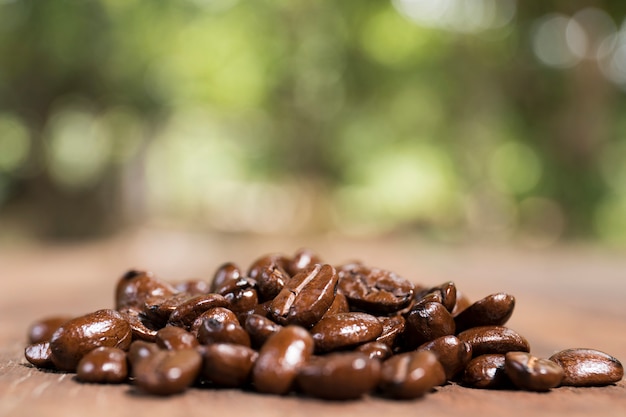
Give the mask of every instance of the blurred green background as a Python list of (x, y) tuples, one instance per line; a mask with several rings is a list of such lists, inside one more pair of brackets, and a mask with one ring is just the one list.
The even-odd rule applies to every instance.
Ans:
[(626, 1), (405, 0), (380, 1), (94, 0), (0, 0), (0, 240), (92, 238), (145, 224), (219, 232), (266, 234), (338, 233), (359, 236), (409, 232), (442, 242), (519, 241), (538, 248), (570, 240), (625, 245), (626, 233)]

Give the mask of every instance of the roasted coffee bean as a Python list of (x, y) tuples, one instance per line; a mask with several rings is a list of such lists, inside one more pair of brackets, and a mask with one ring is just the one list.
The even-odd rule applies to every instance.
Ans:
[(619, 382), (623, 378), (624, 372), (624, 368), (620, 361), (614, 357), (598, 350), (578, 348), (576, 349), (567, 349), (554, 354), (549, 359), (560, 365), (564, 371), (564, 376), (561, 382), (562, 386), (573, 386), (577, 387), (586, 386), (603, 386)]
[(487, 389), (507, 389), (513, 387), (512, 383), (507, 375), (505, 368), (505, 354), (485, 354), (473, 358), (468, 364), (465, 369), (463, 377), (463, 384), (469, 387)]
[(193, 349), (199, 344), (195, 336), (182, 328), (168, 325), (157, 332), (155, 339), (156, 345), (163, 349), (172, 350)]
[(28, 331), (28, 340), (30, 344), (34, 344), (44, 342), (49, 342), (56, 330), (63, 324), (73, 317), (68, 316), (53, 316), (38, 321), (31, 325)]
[(165, 351), (167, 350), (159, 350), (136, 362), (133, 367), (134, 383), (141, 390), (151, 394), (162, 395), (170, 395), (180, 393), (193, 384), (198, 376), (202, 366), (202, 356), (197, 350), (193, 349)]
[(249, 277), (256, 280), (258, 287), (258, 294), (262, 301), (270, 300), (276, 297), (281, 291), (290, 279), (291, 275), (286, 270), (290, 260), (281, 255), (268, 255), (256, 260), (250, 267), (248, 273)]
[(380, 361), (373, 359), (362, 353), (354, 352), (339, 352), (313, 358), (300, 368), (297, 377), (297, 383), (302, 392), (313, 397), (334, 400), (345, 400), (356, 399), (372, 391), (378, 384), (380, 377)]
[(457, 335), (459, 339), (471, 345), (474, 357), (490, 353), (499, 353), (503, 354), (511, 351), (530, 352), (530, 347), (526, 339), (513, 330), (503, 326), (480, 326), (463, 331)]
[(270, 337), (262, 347), (253, 369), (253, 382), (257, 390), (262, 393), (285, 394), (289, 392), (299, 370), (311, 358), (314, 347), (314, 342), (308, 331), (302, 327), (290, 325), (285, 327)]
[(321, 257), (308, 248), (300, 248), (288, 262), (286, 266), (286, 269), (290, 276), (294, 276), (303, 270), (313, 265), (318, 264), (323, 264)]
[(276, 333), (284, 327), (263, 316), (256, 314), (251, 314), (245, 318), (244, 327), (250, 337), (252, 346), (256, 348), (260, 348), (270, 336)]
[(272, 301), (269, 308), (269, 316), (280, 324), (292, 324), (309, 327), (318, 322), (330, 307), (334, 299), (334, 294), (338, 279), (335, 269), (329, 264), (324, 265), (316, 264), (305, 269), (289, 280), (277, 296)]
[(414, 292), (414, 285), (409, 281), (390, 271), (376, 268), (371, 268), (358, 264), (342, 265), (338, 270), (339, 279), (338, 290), (346, 296), (351, 307), (363, 311), (379, 314), (387, 314), (395, 312), (405, 307), (411, 302)]
[(422, 345), (417, 349), (430, 351), (435, 354), (445, 370), (446, 379), (451, 379), (466, 367), (469, 362), (472, 358), (472, 347), (467, 343), (462, 341), (455, 336), (451, 335), (446, 335), (433, 340)]
[(380, 335), (376, 339), (377, 342), (385, 343), (391, 348), (396, 347), (396, 341), (400, 335), (401, 336), (404, 331), (406, 325), (406, 321), (403, 316), (397, 315), (389, 317), (379, 317), (379, 321), (381, 322), (382, 326), (382, 330)]
[(78, 364), (77, 369), (77, 379), (84, 382), (99, 383), (122, 383), (127, 379), (128, 371), (126, 353), (122, 350), (118, 348), (108, 347), (101, 347), (95, 349), (84, 355)]
[(344, 295), (340, 293), (336, 293), (333, 301), (331, 305), (325, 313), (323, 317), (329, 316), (335, 314), (348, 312), (350, 311), (347, 299)]
[(137, 270), (130, 270), (120, 278), (117, 284), (115, 292), (115, 308), (120, 309), (126, 307), (131, 307), (141, 309), (147, 300), (153, 298), (166, 298), (173, 295), (177, 292), (173, 286), (158, 279), (150, 272)]
[(40, 343), (29, 344), (25, 349), (25, 358), (32, 364), (39, 368), (53, 368), (54, 366), (52, 359), (52, 352), (50, 348), (50, 342), (38, 342)]
[(508, 377), (518, 388), (531, 391), (547, 391), (552, 388), (559, 386), (563, 378), (564, 372), (562, 367), (557, 363), (547, 359), (542, 359), (525, 352), (508, 352), (505, 356), (505, 369)]
[(229, 285), (230, 282), (239, 280), (243, 275), (240, 269), (236, 264), (231, 262), (228, 262), (223, 264), (219, 267), (215, 273), (211, 282), (210, 289), (209, 293), (218, 293), (225, 285)]
[(441, 303), (447, 310), (451, 312), (456, 304), (457, 294), (456, 285), (452, 282), (446, 282), (441, 285), (423, 290), (416, 294), (414, 298), (418, 302), (423, 301), (432, 301)]
[(229, 343), (242, 345), (250, 347), (250, 338), (248, 334), (240, 324), (235, 314), (231, 311), (222, 307), (215, 307), (201, 315), (202, 323), (198, 330), (197, 338), (200, 343), (206, 345), (217, 343)]
[(197, 318), (203, 313), (217, 307), (227, 307), (229, 303), (226, 298), (218, 294), (207, 294), (194, 297), (177, 306), (170, 316), (168, 322), (171, 325), (190, 329)]
[(185, 293), (178, 293), (168, 297), (154, 297), (147, 299), (142, 310), (141, 308), (141, 315), (156, 328), (159, 329), (165, 326), (173, 312), (181, 305), (194, 298), (195, 297)]
[(250, 348), (242, 345), (218, 343), (203, 347), (203, 359), (202, 377), (211, 382), (217, 385), (225, 387), (239, 387), (250, 381), (252, 369), (258, 356), (257, 352)]
[(381, 334), (383, 326), (377, 318), (369, 314), (357, 312), (349, 312), (347, 313), (341, 313), (326, 317), (319, 321), (310, 331), (315, 343), (315, 348), (317, 352), (324, 352), (351, 347), (371, 341), (375, 339)]
[(185, 293), (191, 296), (201, 295), (211, 293), (211, 287), (209, 283), (203, 280), (195, 279), (184, 281), (179, 283), (174, 286), (175, 290), (182, 293)]
[(473, 327), (493, 325), (504, 325), (512, 315), (515, 304), (515, 298), (511, 295), (504, 293), (497, 293), (488, 296), (474, 303), (465, 309), (455, 317), (456, 331), (460, 332)]
[(430, 391), (436, 386), (444, 384), (446, 380), (444, 369), (434, 353), (427, 351), (414, 351), (396, 355), (385, 361), (382, 365), (380, 387), (384, 395), (394, 398), (403, 399), (411, 399), (419, 397)]
[(60, 370), (73, 372), (81, 358), (96, 347), (117, 347), (125, 351), (130, 346), (132, 335), (130, 326), (119, 313), (113, 310), (104, 309), (69, 320), (56, 330), (50, 342), (50, 346), (52, 353), (52, 360), (56, 368)]
[(393, 352), (390, 346), (384, 343), (376, 341), (368, 342), (358, 346), (357, 346), (354, 351), (366, 354), (369, 358), (378, 360), (383, 361), (387, 359), (393, 355)]
[(245, 315), (250, 314), (251, 311), (255, 310), (258, 304), (258, 298), (257, 291), (252, 288), (245, 289), (244, 287), (237, 290), (226, 294), (223, 297), (230, 303), (229, 308), (238, 315)]
[(123, 308), (118, 311), (126, 321), (127, 321), (131, 328), (133, 339), (153, 342), (155, 339), (157, 331), (159, 327), (152, 323), (146, 318), (143, 315), (140, 311), (134, 308)]
[(403, 337), (407, 349), (413, 349), (424, 343), (446, 335), (453, 335), (455, 332), (455, 325), (453, 317), (443, 304), (436, 302), (420, 302), (414, 306), (412, 310), (408, 313), (406, 320), (406, 328)]

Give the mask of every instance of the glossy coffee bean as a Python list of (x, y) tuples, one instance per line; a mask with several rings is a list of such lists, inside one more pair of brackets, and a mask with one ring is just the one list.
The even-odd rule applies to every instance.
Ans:
[(614, 357), (598, 350), (577, 348), (579, 349), (567, 349), (554, 354), (549, 359), (560, 365), (564, 371), (564, 375), (560, 385), (569, 386), (603, 386), (619, 382), (623, 378), (624, 370), (622, 363)]
[(371, 341), (375, 339), (381, 334), (383, 326), (376, 317), (369, 314), (357, 312), (350, 312), (336, 314), (322, 319), (310, 330), (312, 337), (315, 342), (315, 349), (319, 352), (324, 352), (351, 347)]
[(214, 275), (210, 285), (210, 293), (218, 293), (223, 286), (228, 285), (230, 282), (239, 280), (243, 275), (240, 269), (236, 264), (231, 262), (228, 262), (221, 265), (217, 270)]
[(474, 303), (465, 309), (455, 317), (456, 329), (458, 333), (473, 327), (492, 325), (503, 325), (508, 321), (512, 314), (515, 306), (515, 298), (511, 295), (504, 293), (497, 293), (488, 296)]
[(77, 379), (84, 382), (99, 383), (123, 383), (127, 378), (128, 372), (126, 352), (118, 348), (106, 347), (101, 347), (95, 349), (83, 356), (77, 367)]
[(225, 343), (238, 344), (250, 347), (250, 338), (248, 334), (240, 324), (235, 314), (231, 311), (222, 307), (216, 307), (204, 313), (201, 317), (202, 323), (198, 330), (197, 338), (200, 343), (206, 345), (217, 343)]
[(115, 292), (115, 308), (120, 309), (126, 307), (142, 308), (147, 300), (151, 298), (166, 298), (173, 295), (177, 292), (173, 286), (158, 279), (150, 271), (130, 270), (120, 278), (117, 284)]
[(453, 335), (455, 332), (455, 325), (454, 320), (450, 312), (441, 303), (435, 302), (420, 302), (414, 306), (412, 310), (408, 313), (406, 320), (406, 328), (403, 336), (408, 349), (413, 349), (424, 343), (446, 335)]
[(456, 336), (461, 340), (468, 343), (472, 348), (473, 356), (476, 357), (484, 354), (493, 353), (499, 353), (503, 354), (511, 351), (530, 352), (530, 347), (526, 339), (512, 329), (502, 326), (482, 326), (465, 330)]
[(547, 391), (555, 387), (559, 386), (563, 378), (564, 372), (561, 366), (551, 360), (538, 358), (526, 352), (508, 352), (505, 356), (505, 370), (507, 375), (514, 385), (521, 389), (531, 391)]
[(418, 293), (416, 291), (415, 299), (418, 303), (424, 299), (427, 301), (433, 301), (441, 303), (447, 310), (451, 312), (456, 304), (457, 296), (457, 292), (455, 284), (450, 281), (437, 286), (423, 290)]
[(388, 314), (399, 310), (407, 306), (412, 300), (414, 292), (414, 285), (409, 281), (390, 271), (367, 267), (360, 264), (350, 264), (339, 267), (338, 272), (339, 277), (338, 290), (346, 296), (351, 307), (352, 308), (377, 314)]
[(225, 307), (229, 306), (229, 302), (222, 295), (210, 293), (212, 294), (201, 295), (193, 297), (178, 305), (169, 317), (168, 322), (171, 325), (181, 327), (186, 329), (190, 329), (197, 318), (203, 313), (216, 307)]
[(451, 379), (465, 368), (472, 358), (472, 348), (468, 343), (464, 342), (452, 335), (446, 335), (433, 340), (422, 345), (417, 349), (430, 351), (435, 354), (445, 370), (446, 379)]
[(301, 367), (311, 358), (314, 347), (313, 339), (307, 330), (301, 327), (291, 325), (285, 327), (270, 337), (262, 347), (253, 369), (253, 382), (257, 391), (264, 393), (285, 394), (289, 392)]
[(162, 349), (169, 350), (173, 350), (192, 349), (198, 346), (199, 344), (195, 336), (182, 328), (168, 325), (157, 332), (155, 339), (156, 345)]
[(306, 248), (300, 248), (288, 262), (286, 266), (286, 269), (290, 276), (294, 276), (303, 270), (313, 265), (318, 264), (322, 264), (324, 263), (320, 256), (314, 252), (310, 249)]
[(258, 290), (258, 294), (261, 301), (271, 300), (277, 296), (284, 287), (286, 283), (290, 280), (291, 275), (286, 270), (290, 260), (281, 255), (267, 255), (256, 260), (250, 267), (248, 271), (248, 276), (257, 281)]
[(513, 387), (512, 383), (507, 375), (505, 368), (505, 354), (485, 354), (476, 357), (471, 360), (466, 367), (463, 376), (463, 384), (469, 387), (485, 389), (507, 389)]
[(369, 358), (378, 360), (383, 361), (387, 359), (393, 355), (393, 352), (390, 346), (384, 343), (376, 341), (365, 343), (356, 347), (354, 351), (362, 353), (368, 356)]
[(127, 321), (131, 329), (133, 340), (141, 340), (153, 342), (155, 339), (157, 331), (162, 326), (158, 326), (146, 319), (141, 312), (135, 308), (126, 308), (128, 307), (117, 310), (123, 318)]
[(247, 383), (251, 380), (251, 374), (252, 370), (259, 353), (246, 346), (231, 344), (217, 343), (207, 346), (203, 348), (203, 366), (201, 375), (205, 379), (217, 385), (225, 387), (239, 387)]
[(143, 307), (140, 311), (143, 318), (154, 325), (158, 329), (165, 326), (173, 312), (181, 305), (195, 297), (185, 293), (178, 293), (171, 296), (165, 297), (152, 297), (147, 299)]
[(334, 400), (345, 400), (356, 399), (372, 391), (378, 384), (380, 377), (380, 361), (373, 359), (362, 353), (354, 352), (341, 352), (313, 358), (300, 368), (297, 378), (297, 383), (302, 392), (313, 397)]
[(318, 322), (330, 307), (334, 299), (334, 294), (338, 279), (338, 275), (333, 267), (327, 264), (323, 265), (317, 264), (305, 269), (289, 280), (284, 287), (271, 303), (269, 309), (269, 315), (272, 319), (280, 324), (292, 324), (309, 327)]
[(32, 364), (39, 368), (53, 368), (54, 366), (52, 359), (52, 352), (50, 348), (50, 342), (38, 342), (40, 343), (29, 344), (25, 349), (25, 358)]
[(52, 360), (56, 368), (60, 370), (73, 372), (83, 356), (92, 350), (99, 347), (115, 347), (125, 350), (130, 346), (132, 335), (130, 326), (119, 313), (113, 310), (104, 309), (69, 320), (56, 330), (50, 342), (50, 346), (52, 353)]
[(127, 353), (127, 358), (129, 363), (133, 367), (140, 361), (152, 355), (161, 350), (155, 343), (151, 343), (141, 340), (136, 340), (131, 343)]
[(377, 342), (385, 343), (391, 348), (395, 347), (397, 339), (403, 334), (406, 325), (406, 321), (403, 316), (399, 315), (396, 315), (388, 317), (379, 317), (379, 321), (381, 322), (382, 326), (382, 330), (380, 335), (376, 339)]
[(168, 395), (177, 394), (182, 392), (194, 383), (202, 367), (202, 356), (197, 350), (193, 349), (165, 351), (167, 350), (159, 350), (136, 362), (133, 367), (134, 383), (140, 390), (151, 394), (162, 395)]
[(250, 314), (246, 319), (243, 327), (249, 335), (251, 340), (251, 345), (256, 348), (260, 348), (270, 336), (280, 331), (283, 327), (270, 319), (257, 314)]
[(350, 310), (349, 305), (347, 299), (344, 295), (340, 293), (336, 293), (333, 301), (331, 305), (325, 313), (323, 317), (330, 316), (335, 314), (349, 312)]
[(28, 331), (28, 340), (30, 344), (33, 344), (43, 342), (49, 342), (56, 330), (63, 324), (73, 317), (68, 316), (53, 316), (38, 321), (32, 324)]
[(430, 391), (436, 386), (444, 384), (446, 380), (444, 369), (434, 353), (427, 351), (421, 351), (417, 351), (409, 352), (395, 355), (383, 363), (381, 374), (380, 388), (384, 395), (394, 398), (401, 399), (411, 399), (420, 397)]

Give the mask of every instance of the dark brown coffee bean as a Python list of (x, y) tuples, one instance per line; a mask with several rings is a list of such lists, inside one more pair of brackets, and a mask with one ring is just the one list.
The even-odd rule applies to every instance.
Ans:
[(277, 255), (268, 255), (258, 259), (249, 267), (248, 276), (256, 281), (258, 286), (258, 295), (262, 301), (271, 300), (277, 296), (284, 287), (286, 283), (290, 280), (291, 275), (286, 271), (289, 261), (285, 256)]
[(435, 354), (445, 370), (446, 379), (451, 379), (465, 368), (472, 358), (472, 347), (467, 343), (462, 341), (455, 336), (451, 335), (446, 335), (433, 340), (422, 345), (417, 350), (429, 350)]
[(454, 320), (451, 314), (441, 303), (435, 302), (420, 302), (414, 306), (407, 316), (406, 321), (406, 328), (403, 337), (407, 349), (414, 349), (424, 343), (446, 335), (453, 335), (455, 332), (455, 325)]
[(311, 334), (315, 343), (315, 349), (319, 352), (324, 352), (351, 347), (371, 341), (375, 339), (381, 334), (383, 326), (377, 318), (369, 314), (356, 312), (350, 312), (337, 314), (321, 319), (311, 330)]
[(211, 293), (211, 285), (207, 282), (203, 280), (195, 279), (184, 281), (179, 283), (174, 286), (175, 290), (179, 292), (189, 294), (187, 295), (194, 296), (201, 295)]
[(193, 349), (199, 345), (196, 336), (182, 328), (168, 325), (157, 332), (155, 339), (156, 345), (163, 349), (172, 350)]
[(465, 309), (455, 317), (456, 328), (457, 333), (473, 327), (493, 325), (504, 325), (509, 319), (513, 312), (515, 304), (515, 298), (511, 295), (504, 293), (497, 293), (488, 296), (474, 303)]
[(450, 281), (434, 287), (425, 289), (416, 294), (414, 298), (417, 302), (425, 301), (440, 302), (447, 310), (451, 312), (456, 304), (457, 292), (455, 284)]
[(231, 311), (222, 307), (215, 307), (201, 315), (202, 323), (198, 330), (197, 338), (200, 343), (206, 345), (217, 343), (225, 343), (238, 344), (250, 347), (250, 337), (240, 324), (235, 314)]
[(371, 268), (358, 264), (344, 265), (338, 269), (339, 280), (338, 291), (344, 294), (352, 308), (377, 314), (389, 314), (404, 308), (411, 302), (414, 292), (414, 285), (409, 281), (390, 271), (376, 268)]
[(269, 316), (280, 324), (295, 324), (304, 327), (309, 327), (318, 322), (330, 307), (334, 299), (334, 294), (338, 279), (335, 269), (329, 264), (324, 265), (316, 264), (305, 269), (289, 280), (280, 292), (273, 300), (269, 308)]
[(434, 353), (427, 351), (415, 351), (396, 355), (384, 362), (382, 367), (381, 374), (380, 388), (384, 395), (394, 398), (403, 399), (412, 399), (422, 396), (437, 386), (444, 384), (446, 380), (444, 369)]
[(393, 355), (393, 352), (390, 346), (384, 343), (376, 341), (365, 343), (356, 347), (354, 351), (366, 354), (369, 358), (378, 360), (383, 361), (387, 359)]
[(185, 293), (178, 293), (168, 297), (154, 297), (147, 299), (141, 312), (141, 316), (147, 321), (153, 324), (156, 329), (160, 329), (166, 325), (172, 314), (179, 306), (185, 303), (195, 297)]
[(313, 358), (299, 369), (297, 379), (298, 387), (307, 395), (323, 399), (338, 400), (356, 399), (372, 391), (378, 384), (380, 377), (380, 361), (373, 359), (362, 353), (354, 352), (341, 352)]
[(77, 379), (84, 382), (97, 383), (122, 383), (127, 379), (128, 371), (126, 353), (121, 349), (109, 347), (101, 347), (95, 349), (83, 356), (77, 367)]
[(331, 305), (326, 312), (323, 317), (324, 317), (340, 313), (350, 312), (349, 307), (347, 299), (344, 295), (340, 293), (336, 293), (333, 301)]
[(284, 327), (274, 322), (270, 319), (257, 314), (250, 314), (246, 319), (244, 323), (244, 328), (250, 336), (252, 346), (256, 348), (260, 348), (270, 336), (278, 332)]
[(133, 367), (134, 383), (141, 390), (151, 394), (162, 395), (170, 395), (180, 393), (193, 384), (199, 374), (202, 364), (202, 356), (197, 350), (193, 349), (167, 351), (163, 350), (157, 351), (143, 359), (137, 361)]
[(161, 350), (155, 343), (151, 343), (141, 340), (137, 340), (132, 342), (129, 348), (127, 355), (128, 362), (134, 367), (138, 362), (152, 355)]
[(73, 372), (81, 358), (96, 347), (115, 347), (125, 350), (130, 346), (132, 335), (130, 326), (119, 313), (113, 310), (103, 309), (68, 321), (58, 328), (50, 342), (50, 346), (52, 353), (52, 360), (56, 368), (60, 370)]
[(242, 277), (243, 275), (239, 267), (235, 264), (231, 262), (228, 262), (223, 264), (217, 269), (211, 282), (210, 289), (209, 293), (219, 293), (219, 291), (224, 285), (228, 285), (232, 281), (236, 281)]
[(117, 284), (115, 292), (115, 308), (118, 310), (125, 307), (130, 307), (142, 309), (146, 301), (151, 298), (166, 298), (174, 295), (176, 291), (173, 286), (158, 279), (150, 272), (137, 270), (130, 270), (120, 278)]
[(194, 322), (201, 314), (216, 307), (226, 307), (230, 305), (226, 298), (218, 294), (207, 294), (205, 295), (195, 296), (179, 305), (176, 308), (171, 314), (169, 318), (168, 323), (173, 326), (182, 327), (190, 330)]
[(303, 270), (313, 265), (318, 264), (322, 264), (324, 263), (319, 255), (318, 255), (311, 250), (306, 248), (300, 248), (289, 261), (286, 266), (286, 270), (290, 276), (294, 276)]
[(465, 369), (463, 377), (463, 384), (470, 387), (485, 389), (507, 389), (513, 387), (512, 383), (506, 373), (505, 368), (505, 354), (485, 354), (475, 357), (470, 361)]
[(313, 339), (307, 330), (298, 326), (286, 326), (268, 339), (261, 349), (258, 357), (253, 368), (253, 381), (257, 390), (262, 393), (285, 394), (289, 392), (299, 370), (312, 356), (314, 345)]
[(131, 328), (133, 339), (154, 342), (159, 325), (157, 326), (146, 318), (143, 315), (140, 311), (134, 308), (123, 308), (118, 311), (123, 318), (127, 321)]
[(530, 391), (547, 391), (560, 385), (564, 372), (561, 366), (551, 360), (538, 358), (526, 352), (508, 352), (505, 356), (505, 369), (508, 377), (518, 388)]
[(203, 352), (203, 364), (202, 377), (211, 382), (217, 385), (225, 387), (239, 387), (250, 381), (251, 377), (251, 371), (258, 356), (257, 352), (248, 347), (241, 345), (217, 343), (204, 347)]
[(49, 342), (56, 330), (64, 323), (73, 317), (68, 316), (55, 316), (42, 319), (32, 324), (28, 331), (28, 340), (30, 344), (34, 344), (44, 342)]
[(459, 339), (471, 345), (474, 357), (490, 353), (499, 353), (503, 354), (511, 351), (530, 352), (530, 347), (526, 339), (513, 330), (503, 326), (482, 326), (469, 329), (462, 332), (457, 335)]
[(224, 294), (224, 298), (229, 302), (229, 308), (238, 315), (241, 314), (246, 315), (257, 307), (258, 303), (258, 298), (257, 291), (253, 288), (246, 288), (240, 287), (234, 291)]
[(377, 342), (385, 343), (391, 348), (396, 347), (396, 341), (403, 333), (406, 325), (406, 321), (403, 316), (397, 315), (389, 317), (379, 317), (379, 321), (381, 322), (382, 326), (382, 332), (376, 339)]
[(564, 376), (561, 385), (566, 386), (603, 386), (619, 382), (623, 378), (624, 372), (624, 368), (620, 361), (614, 357), (598, 350), (577, 348), (578, 349), (567, 349), (554, 354), (549, 359), (560, 365), (564, 371)]
[(32, 364), (39, 368), (53, 368), (54, 366), (52, 359), (52, 353), (50, 347), (50, 342), (38, 342), (40, 343), (29, 344), (25, 349), (25, 358)]

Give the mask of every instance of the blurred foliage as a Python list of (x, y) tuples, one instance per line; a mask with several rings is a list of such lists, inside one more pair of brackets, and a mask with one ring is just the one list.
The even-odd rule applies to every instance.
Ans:
[(139, 0), (0, 0), (0, 225), (3, 235), (31, 234), (55, 238), (95, 236), (146, 222), (163, 221), (228, 232), (289, 233), (329, 231), (356, 234), (413, 230), (445, 241), (516, 238), (539, 247), (564, 239), (581, 238), (626, 243), (626, 119), (620, 116), (626, 104), (626, 42), (621, 30), (626, 4), (619, 1), (526, 2), (483, 0), (462, 1), (402, 0), (379, 2), (189, 0), (166, 2)]

